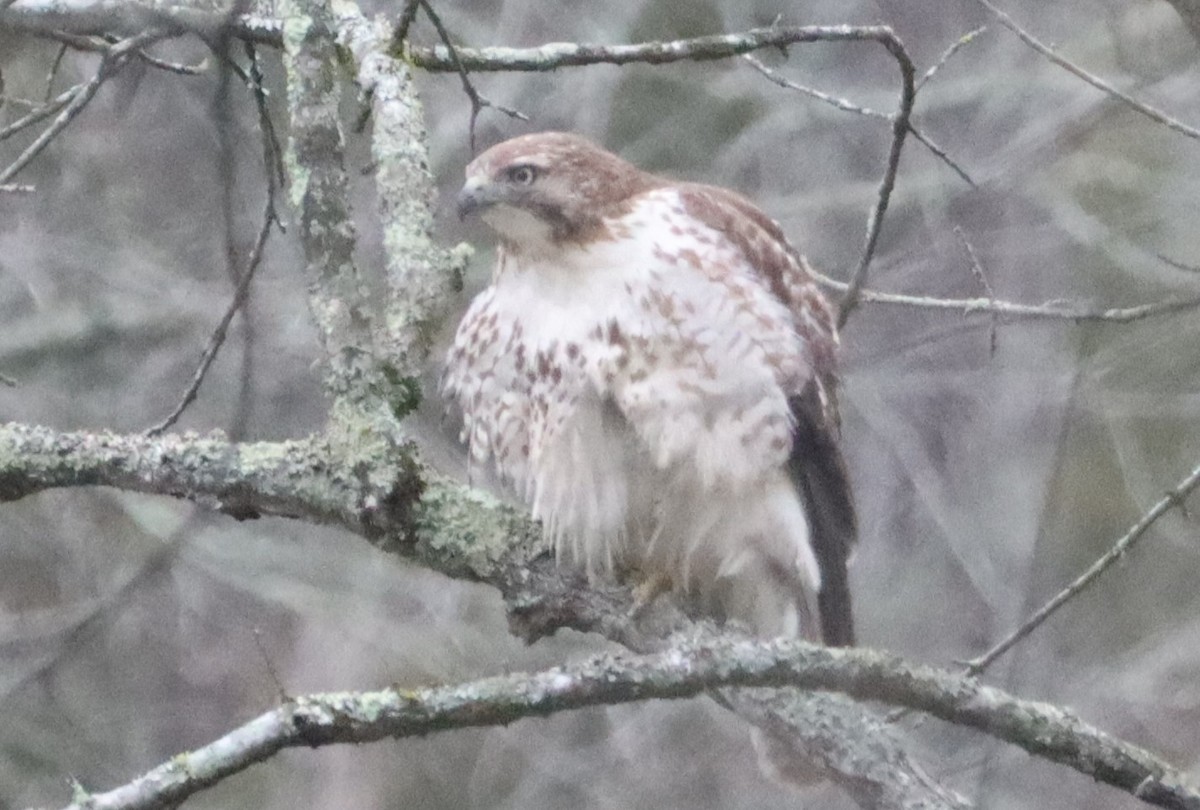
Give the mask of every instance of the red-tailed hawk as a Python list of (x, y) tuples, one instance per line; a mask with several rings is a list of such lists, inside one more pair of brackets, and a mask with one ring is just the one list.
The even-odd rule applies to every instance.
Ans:
[(722, 188), (672, 181), (646, 173), (577, 135), (551, 132), (522, 136), (494, 146), (470, 163), (458, 204), (461, 216), (477, 211), (501, 239), (492, 282), (473, 302), (457, 331), (443, 380), (444, 394), (461, 408), (471, 460), (492, 463), (527, 501), (563, 560), (586, 566), (588, 572), (631, 569), (643, 577), (667, 581), (710, 614), (745, 621), (760, 635), (822, 638), (827, 644), (850, 645), (854, 639), (845, 565), (856, 533), (852, 499), (836, 439), (833, 361), (838, 340), (830, 306), (813, 282), (809, 269), (775, 223), (740, 195)]

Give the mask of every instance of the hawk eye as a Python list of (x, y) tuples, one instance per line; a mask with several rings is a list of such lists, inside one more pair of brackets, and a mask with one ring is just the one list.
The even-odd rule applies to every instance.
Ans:
[(506, 172), (507, 179), (512, 182), (519, 185), (531, 185), (535, 180), (538, 174), (537, 170), (534, 166), (526, 164), (510, 167)]

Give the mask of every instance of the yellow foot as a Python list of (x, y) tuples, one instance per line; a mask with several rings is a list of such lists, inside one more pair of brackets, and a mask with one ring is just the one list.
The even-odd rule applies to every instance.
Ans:
[(660, 572), (648, 576), (640, 581), (633, 589), (634, 603), (630, 612), (631, 618), (638, 618), (660, 595), (670, 592), (673, 588), (673, 583), (670, 575)]

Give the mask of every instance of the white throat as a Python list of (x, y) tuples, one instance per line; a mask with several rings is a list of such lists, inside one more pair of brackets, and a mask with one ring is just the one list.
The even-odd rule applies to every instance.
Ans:
[(553, 230), (549, 224), (523, 209), (500, 203), (487, 208), (480, 217), (507, 242), (519, 246), (522, 252), (543, 255), (555, 247), (553, 241)]

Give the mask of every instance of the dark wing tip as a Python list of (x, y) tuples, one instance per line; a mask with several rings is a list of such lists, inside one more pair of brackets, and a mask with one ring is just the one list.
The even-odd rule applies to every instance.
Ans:
[(820, 569), (822, 584), (818, 599), (822, 639), (829, 646), (853, 646), (855, 642), (854, 626), (847, 563), (857, 537), (857, 519), (847, 471), (837, 443), (836, 426), (830, 424), (815, 381), (807, 386), (802, 394), (790, 400), (795, 420), (792, 452), (788, 462), (789, 474), (802, 497), (810, 528), (811, 544)]

